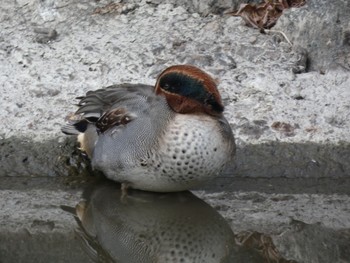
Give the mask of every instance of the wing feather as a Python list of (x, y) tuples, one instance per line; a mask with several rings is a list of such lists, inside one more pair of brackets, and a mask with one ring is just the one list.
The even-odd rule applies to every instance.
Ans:
[(148, 106), (145, 102), (149, 99), (156, 96), (152, 86), (141, 84), (121, 84), (119, 85), (113, 85), (105, 88), (87, 92), (85, 96), (77, 97), (78, 101), (78, 109), (75, 114), (69, 117), (68, 123), (61, 128), (62, 132), (69, 134), (78, 134), (86, 131), (89, 123), (95, 125), (98, 133), (104, 132), (113, 127), (120, 125), (125, 125), (131, 121), (137, 116), (137, 112), (143, 111)]

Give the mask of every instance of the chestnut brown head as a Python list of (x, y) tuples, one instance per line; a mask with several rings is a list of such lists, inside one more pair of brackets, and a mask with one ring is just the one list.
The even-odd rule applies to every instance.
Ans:
[(155, 87), (156, 94), (161, 94), (165, 96), (170, 107), (176, 112), (185, 114), (188, 113), (195, 113), (204, 112), (211, 115), (218, 115), (222, 113), (224, 109), (218, 89), (214, 79), (205, 72), (195, 66), (187, 65), (175, 65), (166, 69), (159, 75)]

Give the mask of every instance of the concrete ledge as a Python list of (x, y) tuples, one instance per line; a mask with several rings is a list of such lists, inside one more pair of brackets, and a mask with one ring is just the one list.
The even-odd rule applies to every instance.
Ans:
[[(237, 150), (235, 161), (222, 176), (227, 177), (284, 178), (328, 178), (332, 179), (341, 178), (349, 178), (350, 165), (348, 157), (350, 156), (350, 144), (346, 142), (334, 144), (300, 143), (274, 142), (267, 143), (240, 145)], [(65, 138), (61, 143), (56, 139), (39, 142), (28, 139), (12, 137), (11, 138), (0, 140), (0, 176), (61, 176), (74, 175), (87, 176), (92, 173), (88, 160), (79, 152), (77, 144), (74, 137)]]
[[(74, 111), (74, 98), (89, 90), (112, 84), (125, 82), (153, 84), (158, 73), (168, 65), (189, 63), (194, 64), (211, 73), (220, 82), (219, 86), (226, 108), (225, 114), (233, 128), (238, 146), (236, 162), (227, 173), (231, 175), (259, 177), (348, 177), (350, 173), (350, 122), (348, 116), (348, 104), (350, 79), (349, 74), (340, 70), (332, 70), (324, 72), (306, 72), (307, 51), (290, 45), (277, 35), (268, 35), (244, 26), (240, 18), (210, 14), (205, 17), (194, 12), (201, 9), (198, 3), (186, 1), (174, 6), (172, 0), (165, 4), (154, 1), (143, 1), (137, 5), (123, 4), (121, 9), (112, 9), (105, 13), (96, 13), (96, 9), (107, 5), (107, 1), (89, 2), (59, 0), (50, 2), (24, 1), (15, 2), (6, 0), (0, 8), (0, 16), (2, 31), (0, 39), (0, 58), (7, 63), (0, 65), (1, 103), (0, 115), (2, 119), (0, 139), (1, 147), (0, 174), (9, 175), (53, 175), (69, 173), (60, 158), (63, 152), (66, 163), (75, 162), (72, 166), (79, 166), (79, 160), (70, 157), (66, 147), (73, 147), (59, 131), (67, 114)], [(206, 0), (203, 6), (210, 9), (214, 2)], [(222, 1), (222, 8), (230, 1)], [(198, 5), (194, 10), (187, 5)]]

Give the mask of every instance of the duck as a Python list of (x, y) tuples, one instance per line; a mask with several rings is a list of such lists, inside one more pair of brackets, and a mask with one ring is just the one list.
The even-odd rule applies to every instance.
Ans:
[(68, 122), (61, 128), (62, 132), (68, 135), (76, 135), (81, 149), (90, 158), (93, 169), (99, 170), (109, 179), (121, 183), (123, 187), (155, 192), (174, 192), (192, 189), (220, 175), (229, 164), (233, 162), (236, 147), (233, 133), (229, 123), (223, 114), (224, 108), (216, 81), (207, 73), (194, 65), (174, 65), (167, 68), (160, 73), (154, 85), (122, 83), (87, 92), (85, 96), (78, 97), (78, 110), (68, 118)]

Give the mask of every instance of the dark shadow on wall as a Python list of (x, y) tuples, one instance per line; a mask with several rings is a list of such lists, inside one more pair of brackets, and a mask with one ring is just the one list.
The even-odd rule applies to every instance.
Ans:
[(346, 177), (350, 177), (350, 142), (340, 142), (332, 144), (302, 143), (269, 142), (267, 143), (246, 145), (238, 148), (236, 154), (235, 164), (231, 168), (227, 170), (225, 174), (232, 174), (233, 176), (254, 177), (265, 177), (272, 178), (276, 177), (297, 178), (317, 178), (328, 177), (333, 178)]
[[(270, 142), (261, 144), (240, 146), (237, 150), (235, 161), (221, 176), (199, 188), (214, 191), (224, 190), (237, 191), (251, 191), (301, 193), (350, 193), (350, 145), (347, 141), (334, 144), (297, 143)], [(61, 143), (56, 140), (45, 141), (40, 143), (23, 138), (12, 137), (0, 141), (0, 177), (56, 177), (88, 177), (97, 173), (92, 171), (89, 161), (79, 150), (75, 138), (69, 137)]]

